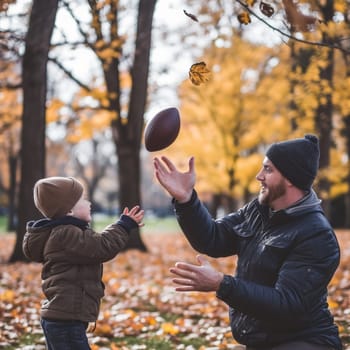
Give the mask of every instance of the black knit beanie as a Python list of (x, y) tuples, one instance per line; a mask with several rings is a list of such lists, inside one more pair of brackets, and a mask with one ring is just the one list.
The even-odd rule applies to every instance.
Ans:
[(291, 140), (272, 144), (267, 151), (266, 155), (283, 176), (289, 180), (295, 186), (303, 190), (309, 190), (317, 174), (319, 163), (319, 145), (318, 138), (314, 135), (308, 134), (301, 138)]

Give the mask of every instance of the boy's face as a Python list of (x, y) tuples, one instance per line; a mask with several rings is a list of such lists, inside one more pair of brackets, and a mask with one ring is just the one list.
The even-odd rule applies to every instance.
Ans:
[(91, 202), (84, 198), (84, 194), (78, 201), (72, 209), (71, 211), (73, 216), (82, 220), (89, 222), (91, 221)]

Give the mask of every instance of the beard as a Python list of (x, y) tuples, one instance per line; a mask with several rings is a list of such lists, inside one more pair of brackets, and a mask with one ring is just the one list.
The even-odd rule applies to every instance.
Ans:
[(282, 179), (281, 181), (276, 184), (268, 186), (263, 186), (260, 191), (258, 196), (258, 200), (261, 205), (266, 205), (270, 207), (272, 207), (272, 203), (276, 200), (286, 194), (286, 187)]

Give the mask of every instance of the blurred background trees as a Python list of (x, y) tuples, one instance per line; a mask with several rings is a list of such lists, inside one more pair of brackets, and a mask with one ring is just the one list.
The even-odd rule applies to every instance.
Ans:
[[(256, 194), (258, 187), (255, 179), (266, 147), (272, 142), (311, 133), (319, 135), (321, 148), (320, 171), (316, 186), (327, 214), (335, 226), (350, 227), (350, 217), (344, 214), (350, 210), (350, 72), (349, 65), (350, 43), (350, 5), (346, 0), (272, 1), (237, 0), (232, 2), (212, 0), (204, 2), (189, 0), (160, 2), (143, 0), (137, 1), (34, 0), (25, 2), (1, 1), (0, 64), (0, 108), (1, 206), (7, 212), (9, 230), (16, 230), (18, 240), (12, 260), (22, 260), (21, 243), (27, 221), (40, 216), (33, 206), (32, 189), (35, 181), (42, 176), (66, 175), (79, 177), (85, 184), (95, 210), (116, 214), (124, 207), (138, 204), (167, 213), (171, 202), (152, 178), (151, 155), (145, 152), (142, 142), (143, 123), (162, 108), (176, 105), (180, 110), (182, 124), (179, 137), (172, 146), (163, 152), (185, 167), (190, 155), (195, 155), (198, 175), (197, 189), (214, 216), (235, 209)], [(210, 81), (196, 86), (187, 78), (190, 65), (203, 60), (210, 69)], [(146, 249), (138, 230), (133, 236), (128, 248)]]

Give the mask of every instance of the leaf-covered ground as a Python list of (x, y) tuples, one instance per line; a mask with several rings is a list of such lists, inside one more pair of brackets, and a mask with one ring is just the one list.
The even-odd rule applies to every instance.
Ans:
[[(196, 253), (179, 233), (170, 234), (145, 234), (143, 238), (149, 249), (149, 253), (130, 251), (121, 254), (112, 261), (105, 264), (104, 273), (104, 281), (106, 285), (106, 295), (102, 302), (100, 315), (95, 332), (89, 336), (92, 349), (130, 350), (147, 349), (183, 349), (187, 350), (198, 349), (240, 349), (231, 336), (226, 305), (216, 299), (214, 293), (175, 293), (168, 268), (180, 259), (195, 262)], [(39, 312), (42, 295), (40, 287), (40, 265), (18, 263), (9, 265), (5, 263), (12, 251), (15, 235), (0, 235), (0, 306), (0, 349), (40, 350), (45, 348), (40, 323)], [(337, 231), (342, 251), (341, 264), (330, 285), (329, 303), (340, 330), (345, 349), (350, 350), (350, 231)], [(235, 262), (233, 258), (209, 260), (225, 273), (232, 273)]]

